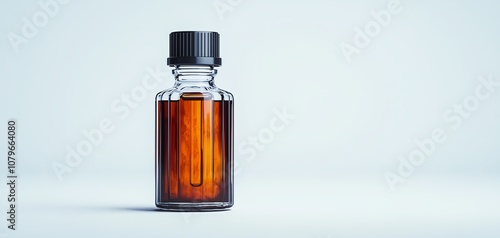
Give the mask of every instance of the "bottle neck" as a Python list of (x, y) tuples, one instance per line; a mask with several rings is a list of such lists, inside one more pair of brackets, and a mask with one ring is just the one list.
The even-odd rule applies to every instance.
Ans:
[(192, 65), (177, 65), (172, 71), (175, 78), (175, 86), (215, 86), (214, 82), (214, 78), (218, 71), (212, 66)]

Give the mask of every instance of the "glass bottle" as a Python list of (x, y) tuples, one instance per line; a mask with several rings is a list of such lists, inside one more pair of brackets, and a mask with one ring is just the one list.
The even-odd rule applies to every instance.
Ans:
[(233, 205), (233, 95), (217, 87), (213, 81), (217, 71), (215, 67), (222, 65), (219, 56), (219, 34), (215, 32), (184, 31), (170, 33), (170, 56), (167, 63), (174, 68), (173, 73), (176, 82), (172, 88), (159, 92), (156, 97), (156, 206), (161, 209), (185, 211), (194, 210), (221, 210), (229, 208)]

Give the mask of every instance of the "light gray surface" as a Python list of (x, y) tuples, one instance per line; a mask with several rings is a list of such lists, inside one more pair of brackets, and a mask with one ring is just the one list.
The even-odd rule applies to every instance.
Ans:
[(232, 211), (195, 213), (162, 212), (154, 211), (152, 179), (124, 179), (114, 184), (109, 180), (72, 181), (71, 185), (64, 185), (41, 189), (32, 188), (46, 186), (46, 181), (34, 183), (22, 193), (19, 237), (30, 237), (35, 233), (44, 237), (71, 237), (107, 236), (134, 237), (146, 235), (150, 237), (194, 237), (198, 236), (219, 237), (305, 237), (316, 238), (339, 237), (496, 237), (500, 231), (496, 223), (500, 218), (498, 179), (478, 178), (418, 178), (408, 184), (408, 188), (395, 193), (386, 190), (385, 184), (372, 178), (344, 176), (326, 181), (309, 179), (237, 181), (236, 204)]

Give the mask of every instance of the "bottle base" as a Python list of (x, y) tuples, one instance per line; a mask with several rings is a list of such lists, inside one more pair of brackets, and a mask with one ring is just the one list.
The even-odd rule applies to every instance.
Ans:
[(216, 211), (220, 211), (229, 210), (233, 205), (233, 203), (227, 202), (198, 202), (194, 203), (184, 202), (157, 202), (156, 207), (162, 210), (170, 211), (189, 212), (193, 212)]

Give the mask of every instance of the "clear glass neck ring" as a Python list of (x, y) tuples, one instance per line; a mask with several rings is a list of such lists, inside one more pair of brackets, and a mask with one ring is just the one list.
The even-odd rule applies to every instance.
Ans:
[(213, 66), (197, 65), (176, 65), (172, 72), (174, 76), (176, 81), (182, 83), (187, 82), (185, 83), (194, 82), (209, 82), (213, 81), (216, 74), (217, 74), (217, 70)]

